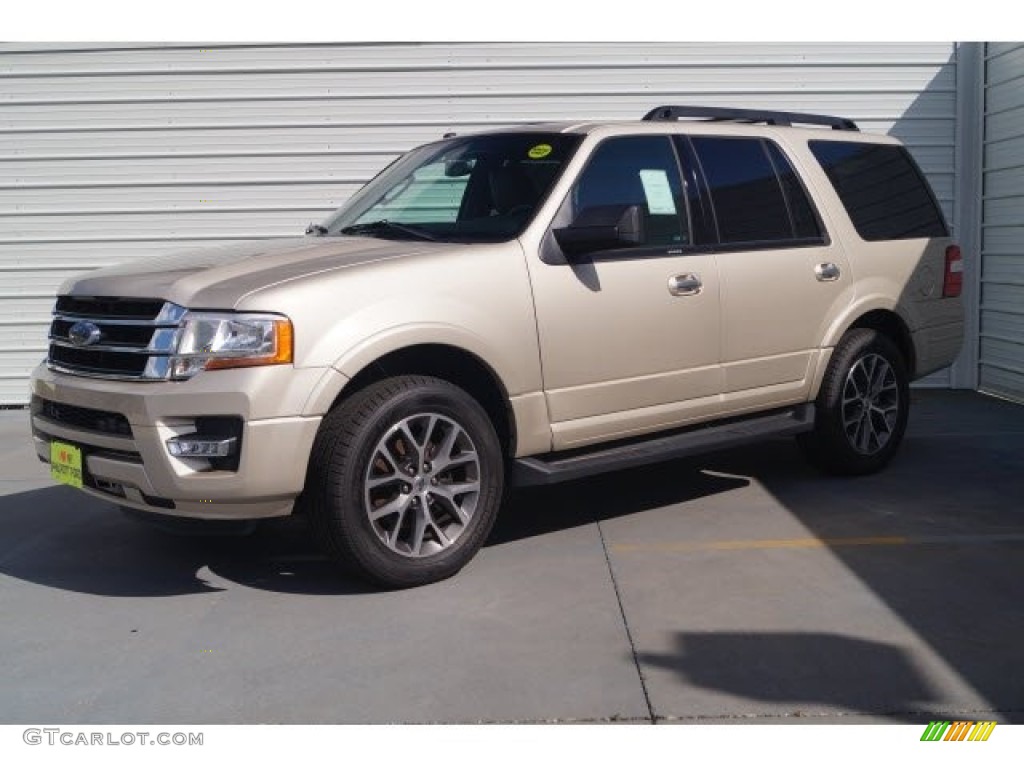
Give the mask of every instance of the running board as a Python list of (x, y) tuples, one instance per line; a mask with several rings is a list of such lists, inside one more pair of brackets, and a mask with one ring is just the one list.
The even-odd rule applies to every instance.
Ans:
[(732, 447), (771, 438), (794, 435), (811, 430), (814, 426), (815, 412), (814, 405), (810, 403), (771, 413), (703, 425), (665, 436), (635, 440), (609, 447), (567, 451), (518, 459), (514, 463), (513, 482), (517, 487), (553, 484), (611, 471), (666, 461)]

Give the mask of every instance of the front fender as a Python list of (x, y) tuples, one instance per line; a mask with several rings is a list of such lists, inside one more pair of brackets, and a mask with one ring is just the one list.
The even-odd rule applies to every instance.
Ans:
[(454, 347), (468, 352), (492, 369), (506, 387), (511, 396), (526, 390), (521, 386), (510, 386), (509, 381), (515, 379), (515, 373), (500, 363), (505, 351), (497, 349), (478, 333), (463, 327), (440, 322), (417, 322), (384, 329), (357, 342), (336, 360), (332, 367), (346, 377), (350, 379), (374, 361), (390, 353), (421, 344), (444, 345)]

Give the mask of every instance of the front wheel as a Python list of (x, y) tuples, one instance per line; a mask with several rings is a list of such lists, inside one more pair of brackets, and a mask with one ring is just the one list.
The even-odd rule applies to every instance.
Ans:
[(374, 583), (389, 587), (411, 587), (447, 578), (461, 569), (479, 551), (494, 522), (502, 499), (503, 459), (497, 435), (484, 410), (468, 393), (446, 381), (421, 376), (401, 376), (378, 382), (352, 396), (327, 415), (314, 446), (306, 492), (311, 527), (321, 546), (339, 563)]
[(895, 344), (886, 336), (872, 329), (854, 329), (843, 336), (832, 355), (816, 403), (816, 418), (814, 430), (798, 437), (798, 441), (811, 462), (832, 474), (855, 475), (872, 473), (885, 467), (896, 453), (905, 432), (909, 413), (909, 379), (903, 358)]

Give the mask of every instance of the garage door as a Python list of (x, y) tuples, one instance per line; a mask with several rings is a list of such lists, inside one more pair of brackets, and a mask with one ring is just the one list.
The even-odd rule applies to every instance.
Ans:
[(986, 46), (985, 106), (981, 299), (980, 311), (979, 386), (984, 390), (1024, 401), (1024, 43), (993, 43)]

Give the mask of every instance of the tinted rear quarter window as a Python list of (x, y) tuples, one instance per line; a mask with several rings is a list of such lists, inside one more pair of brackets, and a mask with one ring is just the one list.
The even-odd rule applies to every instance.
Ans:
[(901, 146), (835, 141), (814, 140), (809, 143), (811, 150), (831, 182), (861, 238), (868, 241), (937, 237), (947, 236), (948, 232), (941, 213), (925, 179), (905, 148)]

